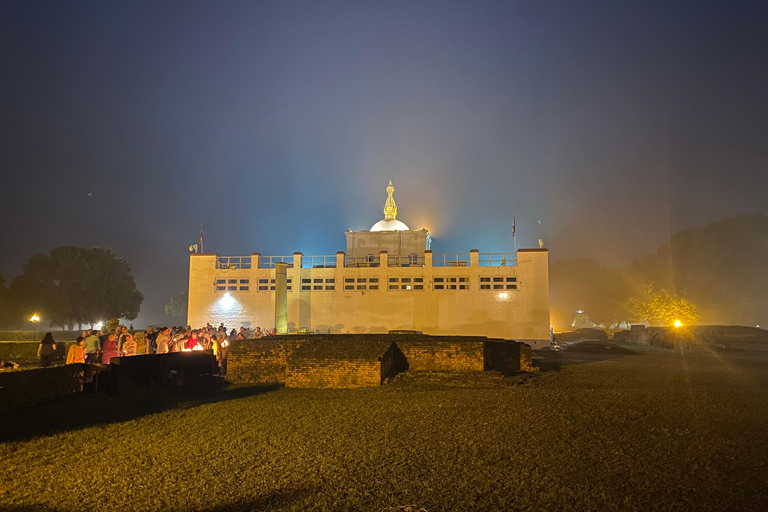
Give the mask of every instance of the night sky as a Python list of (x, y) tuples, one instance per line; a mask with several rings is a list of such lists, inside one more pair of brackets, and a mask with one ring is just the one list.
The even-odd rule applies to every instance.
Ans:
[(542, 237), (553, 258), (592, 257), (607, 265), (622, 265), (662, 244), (671, 232), (717, 220), (726, 215), (768, 211), (768, 1), (753, 2), (508, 2), (326, 2), (169, 2), (45, 2), (0, 0), (0, 233), (3, 241), (0, 272), (10, 282), (30, 255), (67, 244), (110, 247), (129, 261), (145, 300), (137, 325), (163, 321), (163, 304), (187, 286), (188, 245), (196, 243), (203, 223), (206, 251), (227, 255), (331, 254), (344, 249), (346, 229), (367, 229), (381, 218), (388, 180), (394, 182), (400, 221), (432, 231), (434, 252), (512, 251), (511, 220), (516, 216), (519, 247), (534, 247)]

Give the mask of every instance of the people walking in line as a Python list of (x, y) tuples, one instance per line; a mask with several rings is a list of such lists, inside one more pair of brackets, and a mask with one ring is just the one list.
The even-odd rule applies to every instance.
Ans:
[(119, 352), (117, 346), (116, 337), (114, 333), (110, 333), (107, 338), (105, 342), (102, 346), (102, 355), (101, 359), (103, 364), (109, 364), (112, 357), (118, 357)]
[(135, 356), (137, 352), (137, 344), (133, 336), (127, 333), (124, 338), (122, 350), (122, 356)]
[(160, 330), (156, 339), (156, 354), (164, 354), (170, 351), (169, 343), (170, 337), (170, 329), (166, 327), (160, 328)]
[(81, 336), (77, 338), (76, 343), (71, 346), (68, 351), (66, 359), (66, 364), (83, 363), (85, 362), (85, 348), (84, 344), (85, 342), (84, 338)]
[(88, 332), (88, 336), (84, 338), (85, 361), (90, 364), (97, 363), (99, 360), (99, 353), (101, 349), (101, 342), (99, 337), (92, 330)]
[(50, 332), (45, 334), (45, 335), (38, 347), (37, 355), (40, 361), (40, 366), (46, 367), (53, 364), (56, 354), (56, 344)]
[(144, 336), (145, 342), (145, 354), (154, 354), (157, 348), (156, 339), (158, 334), (154, 329), (152, 325), (148, 326)]
[(123, 343), (125, 342), (126, 338), (129, 334), (128, 329), (125, 325), (120, 328), (120, 333), (117, 340), (118, 344), (118, 349), (122, 354), (123, 350)]

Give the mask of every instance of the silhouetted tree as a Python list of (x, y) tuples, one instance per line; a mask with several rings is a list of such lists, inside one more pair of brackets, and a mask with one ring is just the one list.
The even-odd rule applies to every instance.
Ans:
[(655, 254), (648, 255), (634, 262), (628, 271), (638, 296), (650, 283), (687, 299), (698, 307), (703, 322), (751, 325), (768, 323), (768, 218), (764, 215), (743, 215), (723, 219), (703, 227), (684, 230), (672, 236), (669, 242), (660, 247)]
[(550, 282), (551, 312), (553, 319), (560, 319), (558, 326), (564, 328), (569, 325), (577, 310), (584, 310), (596, 324), (612, 324), (627, 319), (628, 313), (625, 308), (626, 301), (632, 296), (632, 290), (621, 271), (614, 269), (604, 269), (594, 260), (580, 258), (553, 262), (550, 267)]
[(4, 277), (0, 274), (0, 326), (5, 327), (10, 327), (18, 324), (19, 320), (16, 316), (17, 311), (15, 305), (10, 297), (10, 292), (6, 286)]
[(186, 315), (187, 307), (187, 291), (182, 291), (176, 297), (171, 297), (169, 301), (165, 306), (164, 310), (166, 315), (170, 316), (181, 317)]
[(23, 274), (13, 280), (11, 290), (14, 299), (19, 303), (42, 313), (44, 317), (56, 325), (71, 327), (77, 323), (91, 323), (108, 318), (120, 318), (135, 319), (138, 315), (144, 297), (137, 289), (127, 261), (116, 256), (110, 248), (83, 248), (72, 246), (64, 246), (53, 249), (49, 255), (41, 254), (30, 257), (24, 266)]

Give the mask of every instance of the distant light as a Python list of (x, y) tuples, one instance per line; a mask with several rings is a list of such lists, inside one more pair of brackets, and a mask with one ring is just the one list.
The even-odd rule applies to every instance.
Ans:
[(29, 321), (34, 322), (38, 322), (40, 321), (40, 317), (36, 314), (34, 314), (30, 317)]
[(760, 328), (760, 325), (756, 325), (757, 328)]
[(682, 326), (682, 322), (679, 320), (675, 320), (674, 323), (674, 327), (680, 327)]
[(103, 327), (103, 323), (101, 322), (97, 322), (94, 327), (96, 328), (94, 329), (101, 329)]
[(506, 292), (502, 292), (498, 294), (498, 298), (502, 300), (506, 300), (508, 298), (508, 294)]
[(219, 303), (223, 309), (231, 309), (235, 302), (235, 299), (228, 293), (226, 293), (219, 301)]
[(577, 310), (577, 314), (583, 314), (583, 310)]

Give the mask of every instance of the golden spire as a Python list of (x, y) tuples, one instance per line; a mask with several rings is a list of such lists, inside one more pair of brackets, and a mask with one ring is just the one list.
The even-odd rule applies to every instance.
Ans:
[(394, 188), (390, 179), (389, 184), (387, 188), (388, 196), (383, 210), (385, 218), (385, 220), (396, 220), (397, 211), (397, 207), (393, 197)]

